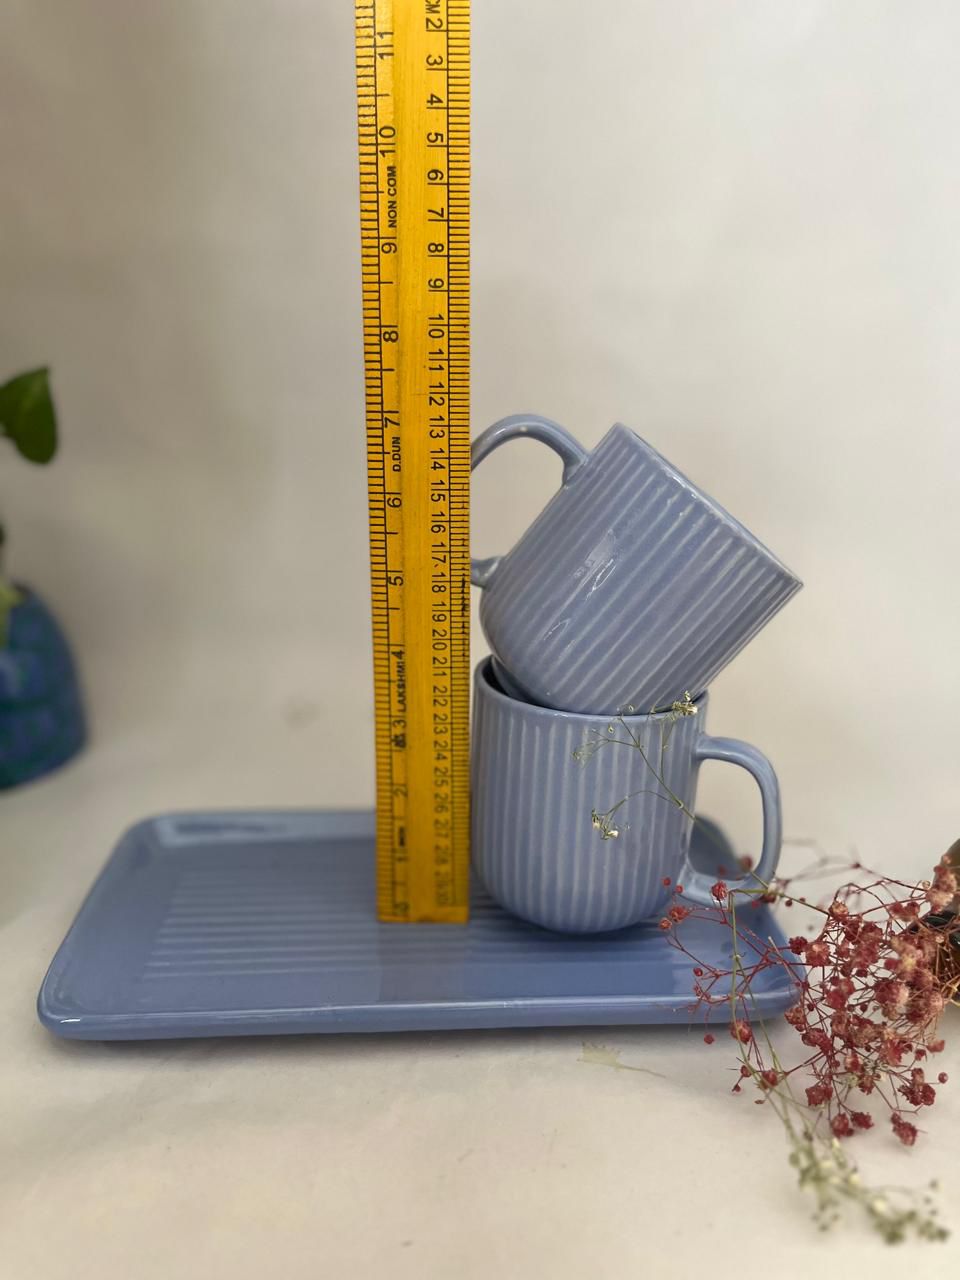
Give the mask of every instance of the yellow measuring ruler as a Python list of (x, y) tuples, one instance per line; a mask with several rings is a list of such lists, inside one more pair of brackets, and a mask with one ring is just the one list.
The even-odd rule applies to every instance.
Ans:
[(381, 920), (459, 922), (467, 919), (469, 839), (469, 0), (356, 0), (356, 26), (363, 302), (377, 765), (377, 899)]

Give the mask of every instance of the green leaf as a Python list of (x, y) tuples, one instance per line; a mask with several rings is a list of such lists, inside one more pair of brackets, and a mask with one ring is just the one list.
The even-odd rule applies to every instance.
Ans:
[(0, 648), (6, 647), (8, 629), (9, 615), (13, 607), (21, 602), (22, 596), (15, 586), (0, 573)]
[(55, 411), (51, 395), (47, 368), (40, 368), (20, 375), (0, 386), (0, 432), (10, 438), (19, 453), (28, 460), (40, 464), (49, 463), (57, 450), (57, 427)]

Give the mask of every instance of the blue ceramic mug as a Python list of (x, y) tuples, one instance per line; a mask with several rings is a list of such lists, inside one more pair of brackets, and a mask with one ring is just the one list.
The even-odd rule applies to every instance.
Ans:
[(475, 869), (492, 897), (511, 913), (550, 929), (578, 933), (606, 932), (660, 916), (678, 882), (684, 886), (683, 902), (712, 903), (711, 888), (716, 878), (694, 868), (688, 858), (698, 771), (703, 760), (726, 761), (746, 769), (758, 783), (763, 809), (763, 845), (755, 875), (765, 882), (775, 873), (781, 845), (781, 812), (778, 782), (771, 764), (760, 751), (744, 742), (705, 734), (707, 694), (672, 711), (617, 719), (558, 711), (508, 697), (496, 684), (488, 658), (475, 671), (472, 758), (472, 858)]
[(525, 436), (547, 444), (563, 461), (563, 485), (507, 555), (472, 562), (472, 581), (483, 589), (480, 610), (482, 628), (512, 690), (542, 705), (605, 716), (629, 706), (648, 711), (668, 706), (688, 692), (698, 695), (801, 586), (800, 582), (758, 539), (630, 429), (616, 424), (590, 454), (561, 426), (541, 417), (520, 414), (495, 423), (472, 446), (472, 467), (506, 441)]

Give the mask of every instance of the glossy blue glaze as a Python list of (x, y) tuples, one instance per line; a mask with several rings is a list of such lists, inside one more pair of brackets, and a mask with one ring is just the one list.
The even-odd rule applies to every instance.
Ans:
[[(62, 1037), (100, 1040), (299, 1033), (702, 1022), (705, 1013), (692, 1011), (693, 962), (670, 945), (659, 929), (644, 926), (601, 937), (569, 937), (550, 933), (505, 914), (477, 887), (468, 926), (380, 924), (375, 917), (374, 817), (372, 813), (268, 812), (175, 814), (141, 822), (122, 838), (55, 957), (39, 993), (38, 1010), (43, 1025)], [(761, 973), (752, 986), (757, 1019), (781, 1012), (795, 1002), (796, 992), (788, 973), (776, 966)], [(683, 940), (705, 963), (729, 964), (731, 936), (723, 926), (690, 921)], [(696, 833), (704, 846), (693, 854), (705, 873), (735, 856), (721, 836), (717, 848)], [(758, 909), (754, 932), (783, 945), (783, 935), (765, 909)]]
[[(694, 703), (694, 714), (630, 716), (620, 720), (557, 711), (509, 697), (495, 685), (490, 658), (479, 665), (474, 678), (472, 761), (472, 862), (488, 891), (506, 910), (544, 927), (565, 932), (605, 932), (658, 916), (673, 894), (663, 878), (685, 885), (685, 899), (710, 904), (714, 877), (691, 865), (688, 858), (698, 770), (704, 759), (722, 760), (743, 767), (757, 780), (763, 807), (763, 846), (755, 875), (767, 881), (775, 872), (781, 845), (781, 810), (777, 778), (767, 758), (747, 743), (705, 735), (707, 694)], [(591, 822), (592, 811), (606, 814), (626, 799), (608, 819), (619, 835), (605, 840)], [(586, 748), (590, 758), (578, 762), (574, 754)]]
[(698, 695), (799, 588), (801, 583), (757, 538), (630, 429), (616, 424), (590, 454), (563, 427), (534, 415), (517, 415), (495, 424), (473, 442), (473, 466), (506, 441), (523, 436), (537, 439), (557, 451), (564, 463), (564, 483), (524, 535), (505, 556), (473, 562), (473, 581), (483, 588), (479, 617), (491, 648), (519, 691), (536, 703), (573, 711), (610, 715), (630, 706), (647, 711), (668, 706), (687, 691)]
[(21, 587), (23, 598), (10, 612), (6, 645), (0, 648), (0, 787), (7, 788), (36, 778), (67, 762), (83, 745), (86, 738), (85, 716), (73, 658), (65, 637), (54, 616), (38, 596)]

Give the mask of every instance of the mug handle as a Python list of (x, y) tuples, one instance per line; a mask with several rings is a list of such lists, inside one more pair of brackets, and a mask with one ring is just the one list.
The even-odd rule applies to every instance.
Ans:
[[(728, 882), (731, 888), (742, 888), (754, 877), (767, 884), (775, 872), (779, 859), (782, 837), (782, 813), (779, 783), (772, 765), (765, 755), (752, 745), (736, 739), (703, 735), (694, 746), (694, 759), (698, 765), (706, 760), (717, 760), (735, 764), (747, 770), (757, 782), (762, 802), (763, 828), (762, 850), (758, 866), (747, 876)], [(705, 905), (717, 905), (711, 889), (717, 877), (696, 869), (688, 862), (684, 875), (684, 897)]]
[[(565, 427), (538, 415), (518, 414), (503, 418), (492, 425), (473, 441), (471, 449), (471, 470), (496, 449), (511, 439), (526, 437), (544, 442), (559, 455), (563, 463), (562, 484), (566, 482), (589, 455)], [(484, 559), (471, 558), (471, 582), (482, 588), (488, 584), (502, 557), (495, 556)]]

